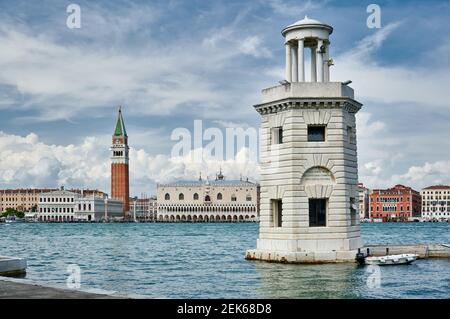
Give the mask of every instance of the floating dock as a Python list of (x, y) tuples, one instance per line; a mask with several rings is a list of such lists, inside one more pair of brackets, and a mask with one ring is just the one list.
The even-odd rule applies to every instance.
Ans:
[[(299, 264), (311, 264), (334, 263), (356, 263), (356, 251), (338, 252), (327, 252), (323, 253), (319, 251), (315, 252), (309, 252), (267, 251), (247, 250), (245, 258), (248, 260), (252, 260), (272, 262)], [(372, 256), (382, 256), (387, 254), (401, 254), (412, 253), (417, 254), (419, 259), (438, 258), (450, 258), (450, 244), (419, 244), (417, 245), (367, 245), (361, 248), (361, 252), (366, 253), (368, 248)]]
[(421, 245), (368, 245), (363, 248), (361, 252), (366, 252), (368, 247), (371, 255), (375, 256), (379, 256), (386, 255), (386, 249), (388, 249), (389, 254), (400, 254), (413, 253), (418, 255), (420, 259), (435, 258), (450, 258), (450, 244), (425, 244)]

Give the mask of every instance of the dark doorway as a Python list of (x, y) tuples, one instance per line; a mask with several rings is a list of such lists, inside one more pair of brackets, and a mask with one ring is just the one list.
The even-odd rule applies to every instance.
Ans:
[(309, 226), (312, 227), (322, 227), (326, 226), (326, 220), (327, 200), (325, 199), (309, 199)]
[(282, 219), (282, 200), (277, 199), (273, 199), (275, 200), (272, 200), (272, 207), (273, 215), (274, 227), (282, 227), (283, 220)]

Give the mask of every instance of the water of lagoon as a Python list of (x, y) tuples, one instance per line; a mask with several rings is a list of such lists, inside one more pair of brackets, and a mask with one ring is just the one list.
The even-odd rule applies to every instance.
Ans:
[[(28, 269), (26, 278), (53, 284), (65, 284), (68, 275), (67, 268), (68, 264), (77, 264), (81, 269), (81, 288), (97, 288), (167, 298), (450, 298), (450, 259), (419, 260), (411, 265), (380, 268), (380, 286), (368, 284), (372, 273), (365, 267), (359, 267), (355, 264), (294, 265), (250, 261), (244, 260), (245, 250), (255, 248), (259, 225), (252, 223), (192, 224), (177, 223), (75, 224), (18, 223), (14, 224), (0, 224), (0, 234), (1, 242), (0, 255), (20, 256), (28, 259)], [(363, 243), (384, 244), (450, 243), (450, 223), (375, 223), (362, 225)]]

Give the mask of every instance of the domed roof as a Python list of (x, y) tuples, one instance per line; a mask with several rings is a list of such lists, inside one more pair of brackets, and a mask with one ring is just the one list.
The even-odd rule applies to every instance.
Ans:
[(300, 20), (293, 24), (288, 26), (289, 27), (293, 26), (310, 25), (323, 25), (325, 24), (319, 21), (314, 19), (310, 19), (306, 14), (304, 18), (305, 19)]
[(328, 29), (331, 35), (333, 28), (330, 26), (317, 20), (309, 18), (309, 17), (305, 15), (304, 19), (298, 21), (286, 27), (282, 30), (282, 34), (284, 35), (287, 31), (299, 28), (305, 28), (310, 27), (314, 28), (315, 27)]

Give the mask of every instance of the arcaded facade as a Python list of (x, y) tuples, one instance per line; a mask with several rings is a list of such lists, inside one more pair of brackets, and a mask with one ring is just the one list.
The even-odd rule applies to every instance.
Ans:
[(167, 184), (157, 184), (158, 211), (158, 220), (172, 222), (223, 222), (256, 221), (259, 214), (258, 203), (258, 194), (259, 188), (258, 184), (245, 180), (226, 180), (220, 173), (215, 180), (201, 179), (194, 181), (178, 182)]

